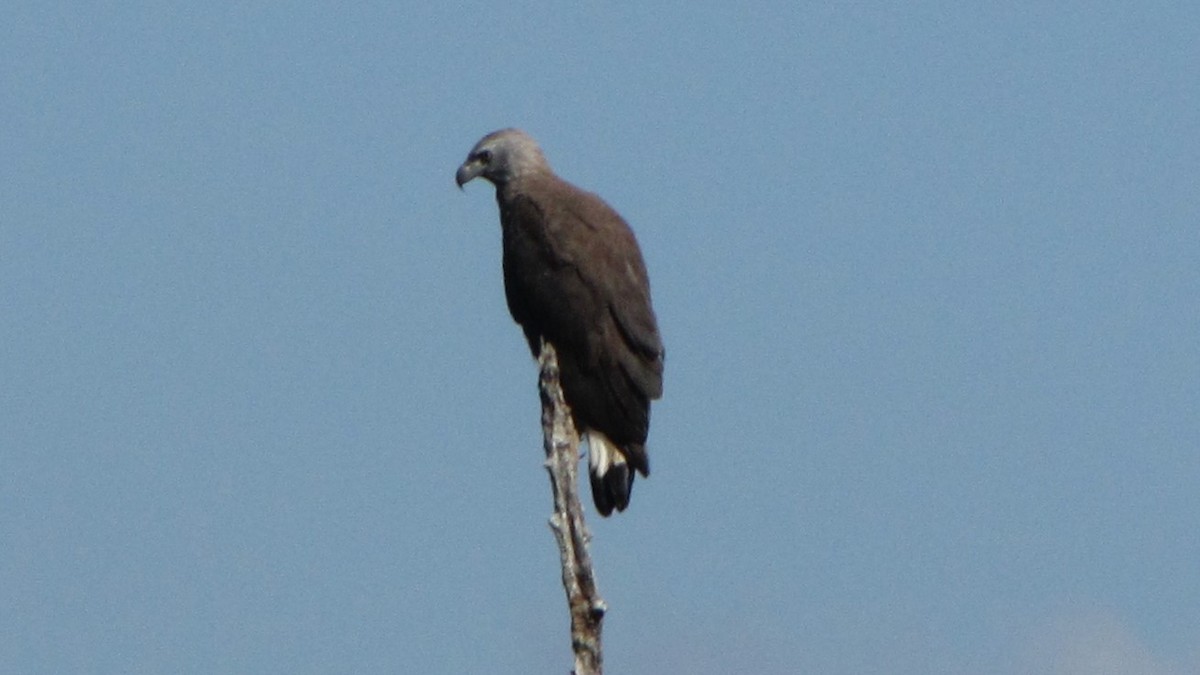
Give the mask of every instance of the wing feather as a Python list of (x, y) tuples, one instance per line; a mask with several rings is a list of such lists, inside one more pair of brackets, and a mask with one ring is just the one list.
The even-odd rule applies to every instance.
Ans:
[(543, 336), (559, 349), (565, 394), (582, 421), (604, 432), (619, 445), (644, 444), (649, 428), (649, 401), (662, 395), (663, 349), (650, 299), (648, 276), (636, 239), (625, 221), (598, 197), (551, 176), (523, 183), (523, 189), (501, 199), (506, 295), (512, 315), (522, 326), (532, 351), (536, 354)]

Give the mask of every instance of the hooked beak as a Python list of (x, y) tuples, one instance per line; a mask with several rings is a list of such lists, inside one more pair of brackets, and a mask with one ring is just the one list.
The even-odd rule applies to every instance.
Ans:
[(466, 183), (477, 177), (482, 173), (483, 165), (476, 160), (469, 160), (458, 168), (455, 178), (460, 191)]

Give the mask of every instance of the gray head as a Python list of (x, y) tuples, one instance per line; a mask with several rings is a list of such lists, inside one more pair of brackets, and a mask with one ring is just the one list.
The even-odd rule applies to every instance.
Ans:
[(513, 128), (509, 128), (493, 132), (483, 137), (471, 150), (466, 160), (457, 170), (456, 181), (460, 188), (475, 177), (483, 177), (498, 187), (502, 187), (510, 181), (532, 173), (548, 171), (549, 167), (535, 140), (523, 131)]

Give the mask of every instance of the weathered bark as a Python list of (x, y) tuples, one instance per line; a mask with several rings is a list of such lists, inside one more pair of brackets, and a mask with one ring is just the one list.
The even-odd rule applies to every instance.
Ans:
[(574, 675), (602, 675), (601, 635), (603, 618), (607, 608), (597, 589), (588, 548), (590, 536), (587, 530), (579, 497), (577, 475), (579, 456), (579, 438), (561, 390), (556, 352), (551, 344), (543, 342), (539, 357), (540, 374), (539, 381), (546, 462), (553, 494), (554, 510), (549, 522), (559, 547), (562, 570), (562, 581), (567, 597), (570, 612), (572, 645), (575, 653)]

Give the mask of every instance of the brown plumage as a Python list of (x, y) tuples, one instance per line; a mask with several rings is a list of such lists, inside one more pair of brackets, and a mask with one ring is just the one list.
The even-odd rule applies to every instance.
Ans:
[(491, 132), (477, 143), (455, 175), (459, 187), (479, 176), (495, 184), (503, 237), (503, 267), (507, 302), (513, 318), (521, 325), (532, 353), (537, 357), (542, 338), (555, 346), (559, 357), (562, 387), (579, 431), (588, 439), (590, 476), (594, 501), (602, 516), (628, 506), (635, 470), (648, 478), (649, 466), (645, 445), (650, 421), (650, 401), (661, 396), (664, 353), (651, 303), (648, 276), (635, 236), (624, 220), (600, 198), (555, 176), (532, 137), (515, 128)]

